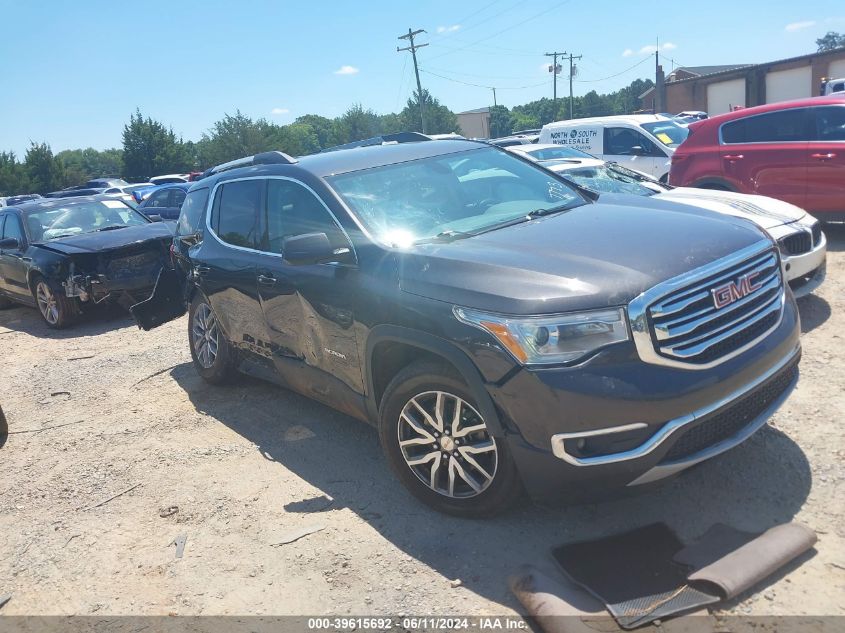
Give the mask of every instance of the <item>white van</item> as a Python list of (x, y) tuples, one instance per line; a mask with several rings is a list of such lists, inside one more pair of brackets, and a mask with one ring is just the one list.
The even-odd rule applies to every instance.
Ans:
[(822, 88), (822, 95), (824, 96), (841, 93), (845, 92), (845, 78), (838, 78), (836, 79), (829, 79), (824, 82)]
[(613, 161), (635, 170), (646, 173), (663, 182), (667, 182), (671, 156), (675, 150), (688, 136), (688, 129), (670, 118), (660, 115), (620, 115), (559, 121), (546, 124), (541, 131), (539, 143), (564, 145), (584, 151), (606, 161)]

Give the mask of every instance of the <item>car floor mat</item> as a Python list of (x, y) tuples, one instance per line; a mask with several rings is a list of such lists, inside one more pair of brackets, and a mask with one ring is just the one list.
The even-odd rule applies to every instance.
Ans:
[(691, 568), (674, 562), (674, 556), (685, 547), (672, 530), (664, 523), (656, 523), (605, 538), (560, 546), (551, 553), (567, 577), (601, 600), (622, 628), (631, 629), (668, 616), (678, 614), (718, 602), (721, 597), (709, 587), (699, 588), (690, 587), (686, 579)]

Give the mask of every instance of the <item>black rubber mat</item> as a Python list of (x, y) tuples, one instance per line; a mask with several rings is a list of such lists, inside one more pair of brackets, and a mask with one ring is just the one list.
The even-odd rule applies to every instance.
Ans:
[(687, 586), (687, 578), (690, 568), (674, 562), (673, 557), (685, 547), (671, 529), (663, 523), (657, 523), (606, 538), (561, 546), (553, 550), (552, 555), (569, 578), (589, 591), (603, 602), (622, 628), (635, 628), (656, 620), (718, 602), (720, 597)]

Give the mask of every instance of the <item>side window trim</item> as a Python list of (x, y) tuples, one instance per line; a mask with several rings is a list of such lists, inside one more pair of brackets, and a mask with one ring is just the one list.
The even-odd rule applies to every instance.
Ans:
[[(267, 180), (284, 180), (296, 183), (302, 186), (319, 201), (329, 214), (344, 236), (356, 261), (358, 260), (356, 249), (346, 229), (339, 220), (334, 212), (326, 205), (324, 200), (310, 186), (298, 179), (287, 176), (253, 176), (233, 179), (217, 182), (210, 193), (208, 209), (205, 215), (205, 224), (213, 238), (221, 245), (225, 247), (274, 257), (283, 258), (283, 255), (257, 249), (233, 245), (224, 241), (217, 235), (216, 228), (213, 224), (215, 208), (218, 210), (217, 215), (219, 219), (219, 202), (220, 196), (219, 190), (228, 183), (252, 180), (262, 180), (266, 182), (262, 192), (262, 206), (266, 207)], [(262, 233), (265, 229), (263, 219), (259, 218), (260, 222), (259, 229)], [(324, 265), (334, 265), (332, 262)]]

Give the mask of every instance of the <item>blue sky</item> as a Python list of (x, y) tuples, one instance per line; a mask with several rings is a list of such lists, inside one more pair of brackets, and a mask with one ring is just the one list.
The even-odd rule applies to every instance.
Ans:
[[(675, 65), (700, 65), (761, 62), (813, 52), (815, 39), (829, 30), (845, 32), (845, 4), (840, 0), (640, 3), (627, 1), (583, 2), (576, 0), (470, 0), (317, 2), (188, 0), (40, 2), (0, 0), (0, 86), (0, 148), (23, 154), (30, 140), (49, 142), (54, 150), (91, 146), (100, 149), (120, 145), (122, 128), (135, 108), (167, 124), (186, 139), (196, 139), (225, 113), (237, 110), (285, 124), (306, 113), (337, 116), (356, 101), (381, 113), (399, 111), (414, 88), (413, 68), (409, 53), (396, 53), (397, 37), (410, 27), (427, 29), (418, 39), (431, 45), (419, 51), (422, 84), (454, 112), (493, 104), (491, 90), (462, 83), (496, 87), (499, 104), (518, 105), (553, 93), (544, 52), (556, 50), (581, 54), (575, 93), (614, 91), (638, 77), (653, 76), (653, 61), (644, 61), (658, 39), (667, 72)], [(559, 95), (569, 91), (564, 78), (559, 85)]]

